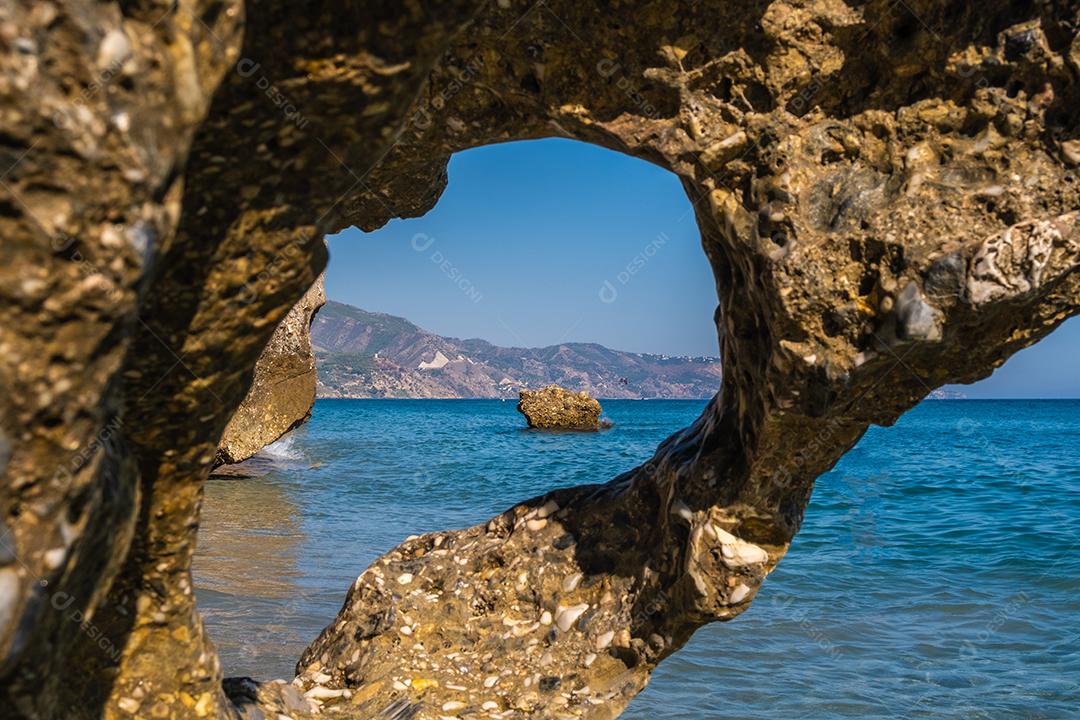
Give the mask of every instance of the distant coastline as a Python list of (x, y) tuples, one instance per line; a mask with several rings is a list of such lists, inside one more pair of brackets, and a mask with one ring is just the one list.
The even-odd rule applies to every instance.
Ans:
[[(495, 397), (415, 397), (393, 396), (378, 397), (368, 396), (328, 396), (318, 395), (316, 401), (333, 400), (368, 401), (375, 400), (411, 402), (431, 402), (435, 401), (458, 402), (482, 401), (499, 402), (517, 402), (517, 396)], [(623, 397), (596, 397), (599, 402), (653, 402), (657, 401), (668, 402), (707, 402), (713, 399), (713, 396), (699, 398), (691, 397), (668, 398), (660, 397), (629, 398)]]
[(374, 312), (330, 301), (316, 315), (311, 330), (318, 375), (317, 396), (323, 398), (478, 399), (516, 399), (520, 388), (534, 389), (555, 383), (573, 391), (584, 391), (600, 399), (710, 399), (721, 386), (721, 360), (717, 357), (687, 357), (618, 351), (593, 343), (567, 343), (539, 348), (501, 347), (480, 339), (465, 340), (435, 335), (400, 317)]

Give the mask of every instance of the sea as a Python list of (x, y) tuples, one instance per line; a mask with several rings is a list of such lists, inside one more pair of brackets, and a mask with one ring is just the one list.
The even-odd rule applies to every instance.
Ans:
[[(1080, 401), (926, 400), (890, 428), (874, 427), (816, 486), (803, 528), (749, 610), (734, 620), (700, 629), (688, 645), (663, 663), (623, 717), (639, 720), (902, 718), (1077, 719), (1080, 710)], [(595, 434), (528, 431), (512, 400), (318, 400), (310, 422), (264, 451), (262, 476), (213, 478), (207, 484), (194, 571), (198, 603), (227, 675), (291, 679), (296, 658), (339, 611), (349, 584), (374, 560), (412, 534), (470, 526), (553, 487), (605, 481), (649, 458), (659, 441), (695, 420), (706, 401), (613, 400), (602, 403), (615, 427)]]

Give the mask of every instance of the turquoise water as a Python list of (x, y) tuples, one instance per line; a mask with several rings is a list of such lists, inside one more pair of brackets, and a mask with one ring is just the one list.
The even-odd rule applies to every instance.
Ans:
[[(894, 428), (875, 428), (818, 484), (801, 534), (750, 610), (734, 621), (701, 629), (688, 646), (663, 664), (624, 718), (679, 720), (754, 718), (1080, 718), (1080, 401), (931, 401), (908, 413)], [(292, 664), (309, 641), (336, 615), (348, 586), (370, 562), (410, 534), (474, 524), (552, 486), (604, 481), (648, 458), (659, 441), (697, 417), (704, 401), (607, 401), (603, 405), (616, 427), (599, 435), (526, 432), (512, 402), (321, 400), (310, 423), (271, 449), (278, 468), (260, 478), (209, 481), (195, 572), (199, 603), (228, 675), (291, 677)]]

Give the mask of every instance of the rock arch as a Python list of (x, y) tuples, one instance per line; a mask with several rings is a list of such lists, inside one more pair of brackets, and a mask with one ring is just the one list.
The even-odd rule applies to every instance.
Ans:
[[(277, 325), (326, 264), (321, 236), (351, 224), (367, 229), (430, 209), (441, 191), (451, 152), (503, 140), (565, 135), (640, 157), (674, 171), (688, 191), (717, 281), (724, 387), (695, 424), (663, 443), (650, 462), (605, 484), (560, 491), (518, 505), (483, 526), (409, 540), (369, 568), (352, 588), (341, 614), (301, 658), (302, 686), (351, 716), (430, 717), (449, 714), (614, 717), (646, 682), (651, 669), (704, 624), (745, 610), (797, 531), (814, 482), (874, 423), (889, 424), (938, 385), (976, 380), (1078, 310), (1077, 131), (1078, 17), (1068, 3), (832, 2), (690, 3), (448, 2), (429, 7), (334, 0), (315, 3), (302, 16), (285, 4), (190, 0), (162, 9), (149, 2), (11, 9), (28, 39), (6, 49), (5, 107), (24, 108), (3, 121), (11, 157), (2, 222), (14, 282), (6, 287), (4, 384), (24, 383), (3, 406), (4, 510), (13, 552), (0, 588), (4, 688), (12, 707), (26, 717), (228, 717), (234, 710), (192, 600), (190, 572), (202, 486), (224, 427), (247, 390), (258, 355)], [(280, 685), (231, 682), (228, 694), (254, 718), (256, 705), (302, 717), (299, 698)]]

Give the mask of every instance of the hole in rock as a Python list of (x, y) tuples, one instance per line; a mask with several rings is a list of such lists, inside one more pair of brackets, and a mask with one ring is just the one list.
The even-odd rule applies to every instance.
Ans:
[[(1080, 520), (1074, 459), (1080, 450), (1080, 401), (940, 400), (925, 401), (890, 428), (873, 428), (837, 466), (819, 479), (801, 533), (751, 609), (733, 622), (706, 627), (662, 665), (622, 718), (696, 720), (706, 717), (814, 718), (908, 717), (915, 706), (943, 717), (968, 717), (973, 706), (995, 717), (1021, 715), (1034, 705), (1051, 716), (1070, 717), (1075, 698), (1060, 680), (1080, 672), (1069, 631), (1080, 618), (1073, 590), (1080, 581), (1080, 558), (1074, 552)], [(342, 373), (334, 382), (394, 377), (382, 361), (414, 349), (409, 374), (426, 382), (459, 369), (467, 380), (481, 344), (442, 349), (394, 340), (415, 325), (443, 337), (482, 337), (500, 347), (552, 346), (540, 360), (515, 348), (510, 356), (521, 365), (567, 357), (567, 340), (589, 340), (630, 350), (658, 350), (655, 341), (671, 344), (670, 354), (716, 352), (709, 312), (715, 297), (688, 206), (672, 176), (643, 163), (577, 143), (540, 141), (484, 148), (454, 156), (446, 195), (424, 219), (393, 222), (369, 236), (350, 230), (330, 240), (329, 298), (361, 307), (363, 315), (338, 308), (340, 332), (319, 334), (336, 307), (329, 306), (315, 319), (320, 371)], [(412, 533), (467, 526), (552, 487), (604, 481), (648, 458), (659, 441), (696, 418), (703, 401), (603, 401), (616, 426), (605, 434), (526, 433), (512, 400), (321, 399), (308, 423), (265, 451), (274, 468), (262, 477), (212, 479), (207, 485), (195, 572), (200, 606), (229, 676), (288, 677), (303, 648), (336, 616), (347, 588), (368, 564)], [(1080, 396), (1073, 358), (1080, 345), (1080, 320), (1073, 321), (978, 385), (944, 390), (977, 398)], [(617, 277), (661, 231), (671, 238), (623, 285)], [(868, 243), (851, 246), (852, 254), (902, 267), (905, 259), (888, 247)], [(680, 345), (677, 324), (689, 317), (686, 338), (700, 338), (704, 349)], [(614, 303), (598, 297), (605, 281), (618, 291)]]
[[(350, 229), (328, 239), (331, 260), (326, 274), (327, 302), (311, 325), (321, 394), (308, 422), (260, 454), (272, 469), (259, 477), (213, 477), (207, 484), (195, 570), (200, 606), (228, 676), (289, 677), (302, 651), (337, 614), (348, 587), (371, 562), (413, 534), (467, 527), (552, 488), (605, 482), (647, 460), (666, 437), (693, 422), (721, 384), (714, 316), (717, 292), (690, 203), (675, 175), (650, 163), (583, 143), (554, 139), (481, 147), (452, 157), (447, 188), (435, 207), (420, 219), (394, 220), (372, 234)], [(529, 431), (516, 406), (518, 390), (554, 383), (598, 397), (613, 428), (594, 433)]]

